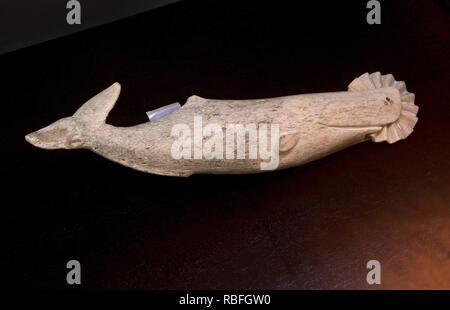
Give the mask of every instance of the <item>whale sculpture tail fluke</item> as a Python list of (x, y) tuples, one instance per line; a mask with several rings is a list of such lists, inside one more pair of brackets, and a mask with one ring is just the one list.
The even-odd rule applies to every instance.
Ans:
[(116, 82), (106, 89), (90, 99), (77, 110), (73, 116), (63, 118), (35, 132), (26, 135), (25, 139), (30, 143), (40, 148), (47, 149), (71, 149), (82, 148), (84, 145), (84, 133), (97, 128), (105, 124), (106, 119), (109, 113), (114, 106), (119, 96), (121, 87), (119, 83)]
[(90, 127), (97, 127), (105, 124), (106, 119), (109, 113), (114, 106), (120, 94), (121, 88), (120, 84), (116, 82), (98, 94), (90, 99), (77, 110), (73, 116), (75, 118), (80, 122)]
[[(414, 104), (415, 97), (414, 93), (407, 92), (405, 82), (395, 80), (392, 74), (381, 75), (380, 72), (375, 72), (371, 74), (366, 73), (354, 79), (348, 86), (348, 91), (362, 91), (372, 89), (390, 87), (396, 88), (399, 92), (401, 101), (402, 109), (398, 119), (392, 123), (385, 125), (381, 131), (370, 135), (373, 142), (381, 142), (386, 141), (390, 144), (406, 138), (413, 132), (413, 129), (418, 120), (417, 115), (419, 107)], [(386, 97), (388, 105), (390, 99)]]

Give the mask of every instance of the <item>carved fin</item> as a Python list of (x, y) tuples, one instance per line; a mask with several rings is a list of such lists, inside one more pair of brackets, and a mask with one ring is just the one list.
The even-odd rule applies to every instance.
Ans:
[(282, 136), (280, 139), (280, 143), (279, 148), (280, 152), (287, 152), (289, 151), (296, 146), (297, 142), (298, 142), (299, 136), (297, 133), (293, 133), (295, 134), (290, 134)]
[(82, 122), (86, 123), (90, 125), (99, 126), (105, 123), (107, 116), (114, 106), (119, 96), (121, 89), (120, 83), (116, 82), (109, 87), (90, 99), (77, 110), (73, 117)]

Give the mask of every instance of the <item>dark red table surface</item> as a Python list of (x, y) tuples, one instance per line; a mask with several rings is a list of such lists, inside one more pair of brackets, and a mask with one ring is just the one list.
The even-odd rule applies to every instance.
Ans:
[[(66, 288), (66, 261), (77, 258), (82, 264), (82, 288), (149, 289), (450, 289), (450, 269), (449, 24), (448, 1), (382, 1), (382, 25), (367, 25), (365, 3), (336, 2), (309, 4), (266, 3), (247, 1), (184, 1), (104, 26), (0, 56), (2, 119), (0, 127), (2, 191), (2, 281), (12, 288)], [(107, 122), (117, 126), (129, 126), (146, 121), (145, 111), (178, 101), (182, 103), (192, 94), (213, 98), (261, 98), (305, 93), (344, 90), (352, 79), (366, 71), (388, 73), (406, 82), (408, 90), (416, 94), (419, 121), (413, 134), (405, 140), (391, 145), (366, 142), (297, 168), (265, 174), (237, 176), (198, 175), (185, 179), (144, 174), (110, 162), (86, 150), (68, 151), (43, 151), (26, 143), (23, 136), (60, 118), (73, 114), (82, 103), (115, 81), (122, 82), (122, 94)], [(377, 259), (382, 266), (382, 285), (370, 287), (366, 282), (366, 262)]]

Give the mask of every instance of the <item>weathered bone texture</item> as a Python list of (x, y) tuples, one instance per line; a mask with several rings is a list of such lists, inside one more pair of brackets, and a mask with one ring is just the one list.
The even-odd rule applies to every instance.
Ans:
[[(371, 74), (365, 73), (351, 82), (348, 87), (348, 91), (298, 95), (266, 99), (246, 100), (225, 100), (207, 99), (192, 95), (181, 108), (168, 115), (153, 121), (130, 127), (116, 127), (105, 123), (106, 118), (118, 98), (120, 91), (120, 84), (116, 83), (86, 102), (73, 116), (61, 119), (50, 125), (26, 136), (26, 140), (35, 146), (46, 149), (65, 149), (86, 148), (111, 160), (134, 169), (150, 173), (173, 176), (189, 176), (195, 173), (238, 174), (263, 172), (260, 164), (268, 160), (259, 158), (253, 159), (249, 158), (249, 136), (246, 140), (245, 159), (227, 159), (187, 158), (175, 159), (171, 152), (172, 146), (177, 137), (171, 136), (172, 128), (178, 124), (186, 124), (193, 130), (194, 117), (202, 116), (203, 128), (209, 124), (218, 124), (224, 130), (230, 124), (279, 124), (279, 161), (278, 169), (300, 165), (369, 139), (376, 142), (386, 141), (392, 143), (405, 138), (412, 132), (417, 120), (418, 107), (414, 103), (414, 94), (407, 92), (405, 82), (397, 82), (391, 74), (383, 75), (376, 72)], [(225, 140), (222, 148), (225, 152)], [(203, 143), (208, 139), (203, 137)]]

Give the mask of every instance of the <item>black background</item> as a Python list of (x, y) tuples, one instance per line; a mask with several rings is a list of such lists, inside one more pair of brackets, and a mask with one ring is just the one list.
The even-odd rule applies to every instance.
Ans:
[[(82, 285), (76, 288), (93, 289), (204, 289), (403, 288), (450, 288), (449, 89), (449, 9), (446, 1), (382, 1), (382, 25), (367, 25), (366, 1), (263, 2), (259, 1), (192, 1), (186, 0), (114, 23), (0, 56), (3, 117), (0, 132), (2, 172), (2, 282), (12, 288), (74, 288), (66, 284), (66, 262), (75, 258), (82, 264)], [(236, 176), (196, 175), (186, 179), (144, 174), (108, 161), (86, 150), (68, 151), (43, 151), (25, 142), (24, 136), (56, 120), (73, 114), (83, 102), (116, 81), (122, 83), (122, 95), (106, 122), (118, 126), (129, 126), (147, 121), (145, 111), (178, 101), (182, 103), (192, 94), (213, 98), (257, 98), (342, 90), (357, 76), (367, 71), (389, 73), (406, 82), (408, 90), (416, 94), (416, 104), (420, 107), (418, 124), (410, 137), (393, 145), (364, 143), (300, 167), (265, 174)], [(366, 284), (366, 262), (372, 259), (380, 260), (382, 267), (382, 285), (375, 287)]]

